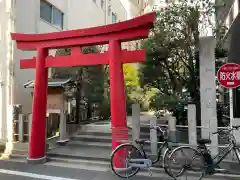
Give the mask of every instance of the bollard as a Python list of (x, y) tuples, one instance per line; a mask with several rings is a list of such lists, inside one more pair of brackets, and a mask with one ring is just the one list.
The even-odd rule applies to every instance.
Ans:
[(132, 107), (132, 139), (134, 144), (136, 145), (135, 141), (138, 139), (140, 139), (140, 105), (138, 104), (133, 104)]
[(23, 142), (24, 140), (24, 115), (23, 114), (19, 114), (18, 123), (18, 138), (19, 142)]
[(176, 134), (177, 136), (176, 131), (176, 117), (169, 116), (168, 121), (169, 136), (169, 137), (171, 141), (176, 143), (177, 141), (177, 139)]
[(68, 137), (67, 128), (66, 116), (65, 111), (66, 113), (65, 106), (65, 101), (63, 95), (61, 99), (61, 104), (60, 119), (59, 132), (60, 130), (59, 134), (60, 132), (59, 140), (56, 142), (60, 145), (64, 145), (69, 141)]
[[(157, 131), (154, 129), (150, 129), (150, 136), (151, 150), (151, 154), (153, 155), (157, 155), (158, 143), (157, 145), (158, 140), (157, 135)], [(157, 125), (157, 120), (158, 119), (154, 118), (150, 120), (150, 127), (153, 127)]]
[(28, 117), (28, 140), (30, 141), (31, 132), (32, 120), (32, 114), (29, 114)]
[[(19, 136), (23, 136), (22, 135), (23, 133), (22, 131), (24, 130), (20, 129), (20, 127), (22, 124), (20, 126), (20, 120), (19, 122), (20, 115), (22, 112), (22, 105), (20, 104), (13, 104), (15, 105), (10, 105), (8, 111), (9, 111), (9, 115), (11, 115), (11, 119), (14, 120), (12, 121), (11, 125), (12, 124), (11, 126), (13, 125), (12, 122), (13, 123), (14, 121), (14, 123), (15, 124), (17, 129), (18, 129), (18, 132), (13, 132), (13, 134), (18, 136), (18, 138), (14, 137), (16, 136), (10, 137), (9, 135), (8, 140), (13, 141), (11, 140), (15, 141), (19, 141), (19, 138), (22, 138)], [(8, 122), (9, 127), (10, 125)], [(19, 132), (20, 130), (21, 132)], [(21, 133), (22, 133), (21, 135), (20, 133)]]
[(197, 136), (196, 119), (196, 106), (194, 102), (189, 102), (188, 107), (188, 132), (189, 144), (192, 146), (197, 146)]

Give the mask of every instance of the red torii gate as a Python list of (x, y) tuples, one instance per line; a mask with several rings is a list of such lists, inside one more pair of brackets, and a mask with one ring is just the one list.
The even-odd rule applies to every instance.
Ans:
[[(121, 42), (125, 42), (133, 40), (137, 40), (147, 38), (149, 33), (149, 29), (153, 27), (153, 23), (155, 19), (155, 13), (150, 13), (131, 20), (108, 25), (91, 28), (41, 34), (29, 34), (11, 33), (12, 40), (16, 40), (17, 47), (18, 49), (30, 51), (37, 50), (37, 56), (30, 59), (26, 59), (20, 60), (20, 69), (32, 68), (36, 68), (36, 74), (32, 115), (32, 124), (30, 141), (28, 162), (33, 163), (40, 163), (46, 161), (45, 150), (45, 142), (46, 114), (48, 74), (48, 67), (59, 67), (80, 66), (106, 64), (109, 64), (110, 68), (110, 91), (112, 138), (112, 148), (114, 148), (120, 144), (118, 137), (119, 131), (123, 130), (127, 133), (126, 110), (126, 105), (122, 64), (125, 63), (144, 62), (145, 58), (145, 50), (137, 50), (133, 51), (121, 50)], [(96, 54), (81, 54), (81, 48), (83, 46), (100, 45), (109, 44), (108, 52)], [(48, 56), (48, 49), (64, 48), (69, 46), (71, 49), (71, 56), (58, 56), (56, 57)]]

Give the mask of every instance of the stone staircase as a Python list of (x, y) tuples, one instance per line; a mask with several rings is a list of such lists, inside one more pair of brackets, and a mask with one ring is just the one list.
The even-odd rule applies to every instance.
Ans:
[[(50, 160), (55, 161), (59, 160), (63, 161), (64, 159), (68, 160), (73, 158), (75, 163), (76, 159), (81, 160), (90, 160), (88, 159), (99, 161), (104, 161), (109, 162), (111, 153), (112, 151), (111, 142), (112, 140), (111, 135), (110, 126), (109, 122), (103, 122), (98, 124), (96, 123), (90, 125), (86, 125), (80, 129), (72, 138), (71, 136), (71, 141), (65, 146), (55, 148), (51, 150), (47, 153), (50, 159)], [(141, 139), (144, 139), (149, 140), (149, 133), (141, 133)], [(131, 130), (129, 130), (129, 138), (128, 142), (132, 142)]]
[[(81, 129), (72, 137), (70, 142), (65, 146), (57, 147), (51, 150), (47, 153), (49, 160), (48, 165), (74, 168), (103, 171), (110, 171), (110, 158), (112, 150), (111, 146), (111, 142), (112, 138), (111, 139), (110, 124), (107, 122), (103, 122), (98, 124), (86, 125)], [(141, 133), (139, 138), (149, 140), (149, 128), (144, 127), (144, 132)], [(150, 144), (146, 144), (144, 147), (145, 150), (148, 154), (150, 151)], [(153, 168), (154, 172), (161, 173), (164, 171), (160, 168)], [(132, 141), (131, 129), (129, 129), (129, 139), (128, 143)], [(148, 172), (143, 172), (146, 174), (141, 174), (148, 176)]]
[[(110, 158), (112, 150), (111, 143), (112, 139), (111, 134), (110, 122), (106, 121), (86, 125), (84, 125), (73, 135), (68, 143), (64, 146), (57, 145), (51, 146), (47, 152), (48, 161), (45, 165), (64, 167), (80, 169), (92, 170), (103, 171), (110, 171)], [(24, 161), (27, 156), (28, 146), (20, 147), (14, 150), (10, 156), (11, 160)], [(148, 140), (150, 139), (149, 126), (142, 126), (141, 129), (140, 138)], [(164, 170), (161, 168), (156, 168), (162, 164), (158, 164), (158, 166), (152, 168), (154, 173), (164, 173)], [(150, 144), (145, 144), (144, 148), (147, 154), (150, 154)], [(129, 138), (128, 142), (132, 142), (131, 128), (129, 126)], [(141, 171), (140, 175), (145, 176), (149, 176), (148, 171)]]

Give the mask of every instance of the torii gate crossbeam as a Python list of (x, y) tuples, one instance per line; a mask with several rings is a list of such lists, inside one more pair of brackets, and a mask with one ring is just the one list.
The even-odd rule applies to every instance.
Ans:
[[(150, 13), (131, 20), (109, 25), (91, 28), (43, 34), (27, 34), (11, 33), (12, 39), (16, 41), (17, 47), (18, 49), (31, 51), (36, 49), (37, 53), (37, 56), (30, 59), (25, 59), (20, 61), (20, 69), (32, 68), (36, 68), (36, 77), (35, 81), (31, 133), (29, 151), (28, 162), (33, 163), (41, 163), (46, 161), (45, 150), (46, 130), (46, 107), (47, 101), (48, 67), (60, 67), (81, 66), (103, 64), (109, 64), (110, 78), (110, 92), (111, 114), (112, 138), (112, 148), (114, 148), (121, 143), (120, 138), (128, 138), (127, 130), (126, 111), (126, 102), (124, 86), (124, 82), (122, 64), (124, 63), (139, 62), (143, 62), (145, 58), (145, 50), (141, 50), (131, 51), (121, 50), (121, 42), (143, 39), (148, 37), (149, 29), (153, 27), (153, 23), (155, 19), (155, 13)], [(104, 44), (109, 44), (108, 52), (96, 54), (81, 54), (81, 46), (97, 45), (101, 45)], [(58, 56), (56, 57), (48, 56), (48, 49), (65, 48), (71, 48), (71, 56)]]

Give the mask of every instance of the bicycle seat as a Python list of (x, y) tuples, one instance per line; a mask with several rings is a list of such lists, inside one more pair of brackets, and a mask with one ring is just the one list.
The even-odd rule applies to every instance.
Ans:
[(134, 141), (138, 144), (145, 144), (146, 140), (138, 139)]
[(211, 142), (211, 140), (209, 139), (199, 139), (198, 138), (197, 143), (201, 145), (207, 144), (210, 144)]

